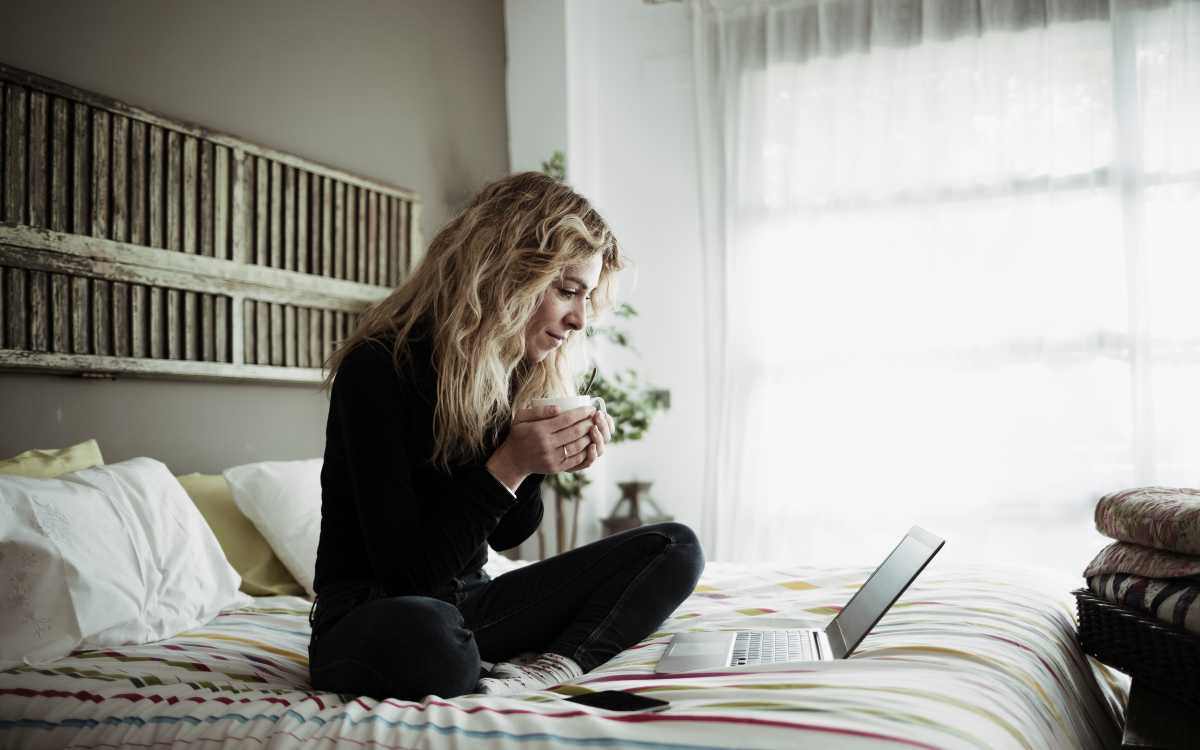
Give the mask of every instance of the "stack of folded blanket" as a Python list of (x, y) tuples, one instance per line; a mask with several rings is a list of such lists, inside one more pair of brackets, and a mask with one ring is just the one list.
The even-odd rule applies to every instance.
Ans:
[(1101, 498), (1095, 510), (1096, 527), (1100, 532), (1116, 541), (1103, 549), (1093, 560), (1084, 572), (1089, 588), (1095, 595), (1126, 608), (1149, 614), (1171, 625), (1200, 635), (1200, 489), (1146, 487), (1112, 493)]

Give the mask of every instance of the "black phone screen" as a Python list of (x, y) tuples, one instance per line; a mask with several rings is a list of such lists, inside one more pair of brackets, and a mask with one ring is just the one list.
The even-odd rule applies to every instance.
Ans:
[(622, 691), (610, 690), (574, 696), (565, 700), (580, 704), (615, 711), (649, 711), (663, 710), (669, 706), (669, 702)]

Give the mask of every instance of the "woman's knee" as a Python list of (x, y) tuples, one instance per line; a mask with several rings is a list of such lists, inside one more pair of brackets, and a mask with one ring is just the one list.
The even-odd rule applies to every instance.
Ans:
[(690, 526), (677, 522), (666, 522), (645, 527), (645, 529), (664, 536), (669, 540), (665, 551), (668, 556), (668, 564), (677, 570), (677, 576), (682, 580), (688, 582), (687, 589), (689, 593), (704, 570), (705, 558), (698, 538)]
[(463, 626), (462, 616), (456, 607), (437, 599), (416, 596), (379, 599), (363, 604), (348, 614), (324, 635), (311, 651), (310, 670), (315, 688), (380, 697), (394, 697), (413, 700), (432, 694), (448, 697), (472, 692), (479, 676), (479, 652), (472, 633)]

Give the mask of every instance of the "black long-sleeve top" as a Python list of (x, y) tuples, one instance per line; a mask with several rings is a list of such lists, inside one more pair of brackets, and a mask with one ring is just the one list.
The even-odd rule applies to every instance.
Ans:
[(372, 584), (392, 595), (418, 594), (442, 598), (453, 603), (463, 578), (479, 571), (486, 560), (486, 543), (498, 551), (515, 547), (535, 531), (542, 518), (541, 474), (529, 475), (514, 496), (483, 464), (495, 446), (491, 445), (478, 463), (454, 467), (449, 473), (432, 466), (433, 413), (438, 385), (428, 336), (406, 341), (411, 355), (398, 373), (393, 361), (390, 341), (362, 343), (346, 356), (339, 367), (332, 387), (322, 474), (322, 519), (314, 586), (318, 595), (341, 584)]

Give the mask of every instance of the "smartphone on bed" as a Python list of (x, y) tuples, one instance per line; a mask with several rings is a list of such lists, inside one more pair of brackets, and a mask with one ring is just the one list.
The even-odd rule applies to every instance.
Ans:
[(628, 692), (613, 690), (609, 690), (574, 696), (565, 700), (583, 705), (614, 711), (630, 712), (635, 711), (662, 711), (670, 705), (667, 701), (651, 698)]

